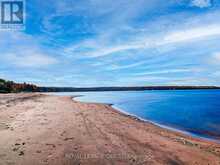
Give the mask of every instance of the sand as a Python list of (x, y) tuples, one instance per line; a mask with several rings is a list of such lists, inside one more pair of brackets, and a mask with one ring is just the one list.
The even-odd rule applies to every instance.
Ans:
[(220, 165), (220, 145), (214, 142), (194, 138), (161, 128), (150, 123), (143, 122), (135, 118), (121, 113), (115, 110), (111, 106), (100, 104), (90, 104), (73, 101), (71, 97), (57, 96), (52, 96), (40, 94), (8, 94), (4, 95), (0, 95), (0, 165), (42, 165), (46, 164), (53, 165), (111, 165), (147, 164), (154, 165), (180, 165), (184, 164), (195, 165)]

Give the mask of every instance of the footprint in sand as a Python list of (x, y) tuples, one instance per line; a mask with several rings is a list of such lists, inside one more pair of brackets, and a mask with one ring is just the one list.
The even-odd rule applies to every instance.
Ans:
[(20, 147), (17, 147), (13, 148), (14, 153), (15, 152), (19, 151), (18, 156), (19, 154), (19, 156), (23, 156), (24, 155), (24, 151), (20, 151), (19, 152)]
[(68, 137), (63, 140), (66, 141), (73, 140), (75, 138), (72, 137), (68, 138)]
[(23, 156), (24, 155), (24, 151), (20, 151), (19, 154), (19, 156)]
[(42, 151), (41, 150), (37, 150), (36, 153), (41, 153)]
[(46, 143), (47, 146), (51, 146), (52, 148), (56, 148), (56, 146), (57, 145), (53, 144)]
[(7, 156), (6, 154), (0, 154), (0, 159), (1, 159)]
[(19, 147), (16, 147), (12, 149), (14, 152), (18, 151), (19, 149)]
[(10, 126), (8, 124), (4, 123), (0, 123), (0, 130), (10, 129)]
[[(22, 143), (15, 143), (14, 146), (17, 146), (12, 149), (14, 152), (17, 152), (18, 151), (19, 153), (18, 154), (19, 156), (23, 156), (24, 155), (24, 151), (20, 150), (22, 146), (24, 146), (26, 143), (25, 142), (22, 142)], [(20, 150), (20, 151), (19, 150)]]
[(13, 162), (6, 162), (6, 165), (15, 165), (15, 163)]

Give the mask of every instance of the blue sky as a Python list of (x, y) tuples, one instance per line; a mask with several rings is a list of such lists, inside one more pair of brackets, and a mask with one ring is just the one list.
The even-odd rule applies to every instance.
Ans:
[(25, 31), (0, 31), (0, 46), (1, 54), (0, 77), (14, 81), (34, 83), (38, 85), (53, 86), (69, 86), (82, 87), (97, 86), (170, 85), (220, 85), (220, 0), (214, 0), (119, 0), (115, 1), (111, 0), (50, 0), (45, 1), (33, 0), (26, 0), (26, 27)]

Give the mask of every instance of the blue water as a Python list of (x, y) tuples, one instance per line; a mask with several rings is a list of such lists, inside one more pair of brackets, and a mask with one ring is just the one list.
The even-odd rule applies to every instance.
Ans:
[(114, 104), (114, 107), (118, 108), (118, 109), (146, 120), (149, 120), (155, 123), (168, 127), (180, 130), (201, 137), (209, 138), (214, 139), (220, 139), (220, 90), (172, 90), (167, 90), (165, 91), (157, 91), (125, 92), (93, 92), (73, 93), (70, 95), (84, 95), (81, 97), (77, 97), (76, 100), (86, 102), (92, 102)]

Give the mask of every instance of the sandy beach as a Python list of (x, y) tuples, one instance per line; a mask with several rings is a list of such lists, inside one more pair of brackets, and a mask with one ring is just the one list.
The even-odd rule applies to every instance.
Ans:
[(110, 106), (102, 104), (90, 104), (73, 101), (71, 97), (61, 96), (52, 96), (36, 93), (38, 94), (0, 94), (0, 165), (42, 165), (46, 164), (53, 165), (126, 165), (132, 164), (169, 165), (220, 165), (220, 144), (204, 140), (194, 138), (175, 132), (161, 128), (150, 123), (144, 122), (130, 116), (121, 113), (114, 109)]

